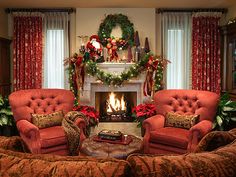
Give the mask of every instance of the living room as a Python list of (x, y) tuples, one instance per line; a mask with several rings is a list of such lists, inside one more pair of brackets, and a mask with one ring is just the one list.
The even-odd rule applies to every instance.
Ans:
[(41, 0), (33, 2), (29, 0), (1, 0), (0, 5), (0, 168), (0, 176), (159, 176), (236, 176), (236, 121), (235, 117), (236, 105), (236, 2), (232, 0), (224, 0), (206, 1), (202, 0), (158, 1), (153, 0), (123, 1), (84, 1), (63, 1)]

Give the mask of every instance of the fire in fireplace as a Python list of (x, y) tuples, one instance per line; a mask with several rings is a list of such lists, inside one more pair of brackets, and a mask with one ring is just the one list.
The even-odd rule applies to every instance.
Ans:
[(116, 98), (116, 96), (112, 91), (109, 95), (109, 100), (108, 98), (106, 106), (107, 110), (107, 113), (117, 113), (122, 112), (122, 113), (126, 111), (126, 104), (124, 100), (124, 96), (123, 93), (121, 99)]
[(100, 121), (103, 122), (128, 122), (133, 121), (132, 114), (132, 107), (136, 106), (137, 102), (137, 93), (135, 92), (96, 92), (95, 99), (96, 105), (95, 107), (98, 112), (99, 110), (100, 116)]

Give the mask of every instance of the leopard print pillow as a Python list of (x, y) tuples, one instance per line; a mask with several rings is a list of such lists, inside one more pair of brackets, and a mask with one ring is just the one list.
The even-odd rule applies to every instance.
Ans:
[(183, 115), (171, 112), (169, 112), (166, 114), (165, 123), (165, 127), (173, 127), (180, 128), (189, 129), (197, 123), (198, 123), (199, 119), (199, 115)]
[(45, 128), (55, 126), (61, 125), (62, 121), (62, 120), (64, 116), (62, 111), (58, 111), (50, 114), (32, 114), (32, 123), (38, 127), (39, 128)]

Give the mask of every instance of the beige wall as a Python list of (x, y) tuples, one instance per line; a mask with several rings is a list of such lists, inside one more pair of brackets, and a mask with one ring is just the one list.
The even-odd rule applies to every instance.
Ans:
[(2, 8), (0, 8), (0, 37), (7, 38), (8, 38), (8, 19), (7, 21), (8, 17), (7, 14), (6, 14), (4, 9)]
[(227, 19), (229, 19), (236, 18), (236, 1), (235, 4), (228, 9)]
[[(156, 47), (155, 40), (156, 35), (155, 22), (155, 8), (77, 8), (76, 11), (76, 36), (85, 35), (92, 36), (90, 35), (97, 34), (97, 32), (100, 24), (105, 17), (105, 14), (110, 14), (121, 13), (127, 16), (129, 19), (134, 25), (134, 30), (139, 32), (140, 42), (141, 46), (144, 46), (145, 38), (146, 37), (148, 37), (150, 48), (151, 50), (155, 52)], [(80, 45), (80, 41), (78, 38), (73, 42), (76, 43), (76, 51), (77, 53)], [(112, 33), (114, 32), (111, 33), (116, 34), (116, 32)], [(117, 34), (119, 34), (118, 31)]]

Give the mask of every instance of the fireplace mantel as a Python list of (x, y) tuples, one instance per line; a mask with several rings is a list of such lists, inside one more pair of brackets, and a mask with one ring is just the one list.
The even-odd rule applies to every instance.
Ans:
[[(95, 93), (98, 92), (130, 92), (137, 92), (137, 104), (141, 103), (143, 99), (143, 85), (145, 77), (144, 73), (143, 73), (138, 76), (138, 77), (130, 79), (130, 80), (123, 83), (122, 86), (118, 87), (110, 86), (104, 84), (100, 81), (95, 78), (97, 77), (93, 77), (88, 75), (85, 76), (84, 90), (81, 95), (80, 102), (81, 100), (81, 104), (87, 104), (85, 105), (95, 106)], [(113, 74), (119, 74), (134, 65), (136, 63), (111, 63), (105, 62), (103, 63), (98, 63), (98, 67), (103, 70), (107, 72), (109, 72)]]
[(106, 62), (102, 63), (98, 63), (97, 66), (101, 69), (107, 72), (115, 73), (120, 74), (120, 73), (134, 65), (136, 63), (115, 63), (109, 62)]

